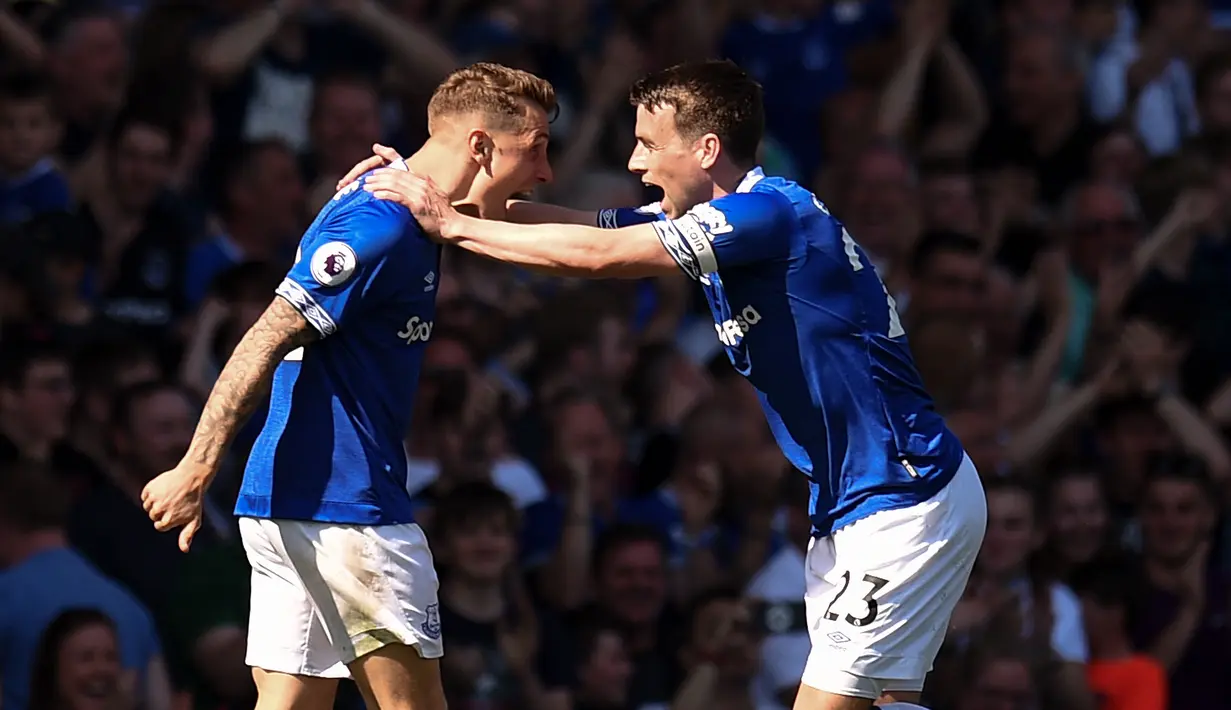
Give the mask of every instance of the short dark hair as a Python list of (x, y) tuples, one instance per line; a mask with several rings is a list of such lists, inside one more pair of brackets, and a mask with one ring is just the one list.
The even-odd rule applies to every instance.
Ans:
[(0, 464), (0, 519), (24, 532), (37, 532), (56, 529), (64, 526), (69, 508), (67, 497), (59, 482), (49, 469), (25, 460), (18, 460)]
[(319, 117), (322, 106), (322, 100), (325, 95), (325, 89), (335, 87), (350, 87), (359, 88), (371, 93), (376, 99), (379, 105), (380, 93), (379, 84), (369, 76), (360, 72), (353, 71), (337, 70), (320, 77), (315, 83), (309, 114), (309, 123), (315, 122)]
[(1119, 557), (1104, 556), (1096, 558), (1077, 568), (1070, 577), (1069, 583), (1073, 591), (1080, 596), (1090, 598), (1100, 606), (1116, 608), (1129, 606), (1138, 577), (1134, 568), (1125, 560)]
[(457, 485), (442, 497), (435, 507), (432, 533), (439, 539), (443, 539), (452, 534), (459, 528), (477, 520), (496, 517), (504, 519), (509, 525), (512, 532), (516, 532), (519, 519), (516, 507), (509, 495), (492, 484), (484, 481), (473, 481)]
[(114, 636), (117, 632), (115, 622), (102, 611), (90, 608), (74, 608), (63, 611), (44, 629), (35, 653), (30, 688), (30, 708), (50, 708), (59, 704), (59, 676), (61, 648), (70, 636), (80, 630), (94, 626), (106, 627)]
[(1156, 416), (1156, 400), (1139, 393), (1130, 393), (1103, 399), (1096, 407), (1093, 414), (1095, 429), (1104, 429), (1114, 425), (1123, 418), (1136, 415)]
[(1175, 341), (1185, 341), (1191, 336), (1195, 327), (1198, 313), (1191, 305), (1199, 301), (1194, 288), (1187, 283), (1169, 280), (1157, 279), (1132, 289), (1121, 309), (1123, 317), (1127, 320), (1141, 320), (1153, 326)]
[(1231, 71), (1231, 52), (1221, 51), (1209, 56), (1197, 65), (1193, 80), (1193, 84), (1198, 101), (1204, 101), (1213, 90), (1216, 83), (1222, 76)]
[(703, 610), (716, 602), (738, 602), (744, 597), (738, 588), (725, 585), (721, 585), (703, 590), (689, 601), (685, 617), (687, 621), (690, 638), (695, 637), (698, 630), (699, 616)]
[(1148, 457), (1146, 467), (1146, 488), (1161, 482), (1173, 482), (1187, 484), (1195, 487), (1211, 500), (1217, 500), (1218, 490), (1210, 475), (1208, 467), (1203, 459), (1179, 450), (1154, 453)]
[(170, 157), (177, 155), (182, 144), (183, 136), (183, 121), (175, 112), (157, 105), (138, 105), (129, 105), (119, 113), (113, 121), (106, 135), (106, 144), (109, 149), (115, 149), (128, 131), (137, 126), (151, 128), (165, 135), (168, 142)]
[(102, 391), (112, 391), (114, 387), (114, 380), (119, 371), (131, 365), (148, 362), (161, 366), (157, 352), (145, 343), (138, 341), (116, 339), (94, 342), (79, 352), (73, 362), (77, 386), (83, 390)]
[(733, 162), (742, 168), (754, 165), (765, 128), (765, 118), (762, 87), (740, 67), (728, 60), (710, 60), (680, 64), (648, 75), (634, 83), (630, 91), (630, 104), (650, 110), (665, 107), (674, 108), (676, 127), (681, 136), (689, 141), (710, 133), (716, 135)]
[(48, 82), (42, 75), (29, 73), (19, 73), (6, 76), (0, 82), (0, 104), (5, 104), (11, 102), (25, 102), (46, 101), (50, 100), (50, 87)]
[(619, 523), (608, 528), (598, 537), (593, 552), (593, 572), (599, 574), (613, 555), (623, 548), (637, 544), (648, 543), (657, 547), (665, 558), (667, 551), (667, 543), (662, 533), (655, 528), (647, 525), (627, 523)]
[(969, 164), (964, 159), (948, 157), (939, 157), (919, 162), (918, 171), (921, 179), (952, 177), (973, 178), (973, 172)]
[(280, 152), (293, 155), (293, 150), (281, 139), (272, 137), (253, 140), (243, 140), (221, 152), (216, 164), (215, 201), (222, 216), (230, 216), (234, 207), (231, 198), (231, 190), (256, 167), (261, 157), (268, 152)]
[(249, 300), (272, 300), (272, 294), (281, 280), (284, 272), (265, 261), (247, 261), (226, 269), (212, 279), (209, 288), (210, 294), (230, 303)]
[(475, 112), (480, 112), (502, 127), (516, 127), (527, 118), (525, 102), (537, 105), (551, 116), (556, 111), (557, 103), (554, 88), (547, 80), (525, 71), (493, 63), (479, 62), (452, 72), (436, 89), (428, 104), (429, 130), (443, 116)]
[(0, 348), (0, 387), (19, 389), (23, 386), (30, 369), (36, 364), (46, 362), (61, 362), (71, 367), (71, 360), (66, 350), (54, 342), (28, 340), (14, 342), (6, 341), (3, 348)]
[(978, 239), (958, 232), (938, 230), (925, 233), (920, 239), (911, 256), (910, 267), (910, 274), (915, 277), (921, 276), (928, 268), (937, 255), (944, 253), (954, 253), (972, 256), (979, 256), (982, 252), (982, 247)]
[(111, 426), (117, 430), (127, 430), (131, 427), (133, 414), (140, 403), (153, 396), (165, 392), (173, 392), (178, 394), (195, 405), (196, 401), (192, 394), (182, 385), (176, 382), (168, 380), (141, 382), (124, 389), (115, 395), (112, 409)]

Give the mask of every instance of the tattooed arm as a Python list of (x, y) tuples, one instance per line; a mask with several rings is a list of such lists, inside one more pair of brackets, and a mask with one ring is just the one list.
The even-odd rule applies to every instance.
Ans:
[(224, 452), (243, 424), (259, 403), (267, 390), (277, 365), (290, 351), (314, 341), (320, 332), (289, 302), (279, 295), (271, 304), (238, 344), (210, 393), (188, 451), (178, 465), (149, 482), (142, 491), (142, 504), (158, 531), (164, 531), (183, 526), (179, 539), (180, 550), (187, 552), (202, 521), (205, 492), (218, 470)]
[(238, 344), (222, 371), (209, 396), (184, 461), (200, 468), (200, 473), (211, 479), (218, 469), (224, 452), (242, 426), (257, 407), (268, 390), (274, 370), (288, 353), (317, 339), (320, 333), (287, 301), (279, 295), (271, 304)]

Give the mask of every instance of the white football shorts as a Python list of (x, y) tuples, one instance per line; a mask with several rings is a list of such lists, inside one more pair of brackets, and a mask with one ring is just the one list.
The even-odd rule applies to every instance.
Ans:
[(421, 658), (437, 658), (443, 655), (438, 600), (438, 579), (425, 535), (417, 524), (366, 526), (242, 517), (239, 522), (242, 541), (252, 569), (251, 603), (246, 662), (250, 666), (273, 672), (331, 678), (350, 678), (347, 663), (388, 645), (401, 644), (415, 647)]
[(909, 507), (879, 512), (811, 542), (806, 557), (807, 588), (805, 606), (812, 646), (801, 683), (826, 692), (853, 697), (876, 698), (886, 691), (920, 691), (942, 643), (953, 611), (964, 591), (984, 537), (987, 516), (986, 499), (977, 470), (967, 456), (948, 485), (930, 500)]

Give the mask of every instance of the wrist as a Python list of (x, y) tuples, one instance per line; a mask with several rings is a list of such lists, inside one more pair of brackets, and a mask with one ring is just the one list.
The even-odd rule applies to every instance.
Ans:
[(1177, 394), (1177, 387), (1175, 382), (1171, 378), (1157, 377), (1142, 382), (1142, 388), (1144, 393), (1160, 402)]
[(348, 14), (351, 20), (362, 26), (367, 27), (381, 26), (385, 24), (388, 19), (384, 14), (384, 10), (379, 3), (373, 2), (370, 0), (361, 0)]
[(448, 214), (442, 217), (440, 222), (439, 231), (441, 239), (447, 242), (453, 242), (458, 240), (467, 232), (467, 221), (479, 221), (474, 218), (458, 213), (455, 209), (451, 209)]

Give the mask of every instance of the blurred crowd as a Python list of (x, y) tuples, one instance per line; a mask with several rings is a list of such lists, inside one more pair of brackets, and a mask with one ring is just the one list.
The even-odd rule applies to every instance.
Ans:
[[(206, 524), (189, 555), (151, 527), (138, 500), (144, 482), (179, 462), (220, 365), (271, 298), (313, 213), (377, 140), (411, 152), (424, 137), (426, 97), (451, 69), (482, 58), (532, 70), (554, 81), (562, 106), (553, 126), (554, 178), (537, 197), (579, 208), (641, 205), (656, 198), (623, 168), (634, 141), (626, 88), (642, 73), (694, 58), (731, 57), (763, 83), (769, 116), (763, 167), (811, 186), (872, 256), (896, 299), (924, 382), (983, 474), (990, 509), (985, 545), (925, 692), (927, 706), (943, 710), (1231, 708), (1231, 529), (1226, 522), (1231, 487), (1231, 48), (1228, 0), (245, 0), (3, 0), (0, 9), (0, 699), (3, 710), (245, 710), (255, 699), (244, 655), (249, 573), (231, 513), (242, 464), (263, 415), (246, 427), (206, 504)], [(454, 251), (448, 252), (408, 450), (408, 479), (440, 568), (446, 694), (454, 710), (775, 710), (790, 708), (809, 648), (803, 605), (807, 486), (771, 441), (755, 395), (726, 361), (699, 293), (682, 277), (632, 282), (550, 280)], [(718, 681), (693, 670), (715, 663)], [(362, 707), (353, 691), (338, 706)]]

